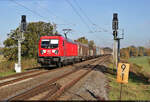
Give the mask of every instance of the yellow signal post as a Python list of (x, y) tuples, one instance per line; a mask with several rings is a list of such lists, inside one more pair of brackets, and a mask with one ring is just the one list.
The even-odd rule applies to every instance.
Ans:
[(117, 82), (120, 83), (127, 84), (128, 82), (129, 71), (129, 67), (130, 65), (126, 63), (119, 63), (118, 65), (117, 78)]

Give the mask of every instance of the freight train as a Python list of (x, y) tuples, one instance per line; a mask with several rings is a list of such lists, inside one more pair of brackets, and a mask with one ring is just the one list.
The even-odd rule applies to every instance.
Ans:
[(79, 42), (75, 41), (73, 41), (67, 38), (62, 36), (63, 35), (56, 34), (58, 35), (48, 36), (44, 36), (40, 37), (38, 48), (38, 64), (39, 62), (42, 66), (57, 65), (59, 67), (60, 67), (69, 63), (73, 63), (78, 62), (89, 59), (94, 58), (100, 56), (100, 49), (99, 47), (89, 48), (90, 47), (86, 44), (83, 44)]

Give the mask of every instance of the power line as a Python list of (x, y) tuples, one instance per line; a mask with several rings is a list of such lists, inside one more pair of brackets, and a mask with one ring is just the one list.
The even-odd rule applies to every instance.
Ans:
[(49, 21), (50, 20), (45, 17), (41, 15), (37, 12), (32, 10), (33, 9), (30, 9), (23, 5), (19, 3), (14, 0), (9, 0), (20, 6), (26, 9), (36, 15), (44, 19)]
[[(50, 21), (47, 17), (43, 16), (37, 12), (29, 8), (24, 5), (19, 3), (14, 0), (9, 0), (12, 2), (26, 9), (36, 15), (42, 18), (43, 19)], [(88, 24), (87, 24), (83, 18), (72, 4), (72, 3), (68, 1), (70, 0), (66, 0), (67, 2), (72, 8), (75, 12), (80, 18), (85, 25), (87, 26), (90, 31), (90, 34), (92, 32), (93, 34), (93, 32), (90, 28)], [(54, 15), (55, 15), (55, 17), (59, 18), (58, 17), (57, 15), (56, 17), (56, 15), (49, 10), (48, 9), (44, 9), (49, 13), (50, 12)], [(93, 24), (93, 23), (85, 13), (83, 14), (87, 17), (88, 21), (89, 21), (94, 25), (95, 25), (97, 24)], [(81, 8), (77, 3), (76, 1), (76, 3), (80, 9), (80, 11), (81, 9), (83, 13), (84, 12)], [(67, 24), (56, 24), (59, 25), (69, 25)], [(64, 20), (65, 22), (67, 21), (65, 20)], [(96, 32), (95, 30), (94, 32)]]
[(76, 25), (69, 22), (68, 22), (69, 21), (58, 16), (53, 12), (50, 10), (46, 8), (40, 7), (40, 8), (44, 9), (48, 14), (49, 12), (52, 13), (52, 14), (54, 17), (59, 19), (65, 22), (66, 24), (66, 22), (71, 23), (69, 24)]
[(78, 3), (77, 0), (73, 0), (78, 7), (79, 9), (82, 13), (87, 19), (90, 23), (94, 25), (94, 23), (92, 21), (82, 9)]
[[(50, 21), (47, 17), (43, 16), (37, 12), (27, 7), (22, 4), (19, 3), (14, 0), (9, 0), (12, 2), (18, 5), (19, 6), (20, 6), (31, 12), (36, 15), (42, 18), (43, 19)], [(69, 25), (67, 24), (56, 24), (59, 25)], [(46, 9), (45, 10), (49, 11), (48, 14), (50, 11)], [(73, 24), (71, 25), (76, 25), (74, 24)]]
[(82, 17), (76, 9), (69, 0), (66, 0), (66, 1), (72, 8), (75, 13), (79, 16), (81, 20), (87, 27), (91, 32), (91, 30), (89, 26)]
[(43, 9), (49, 14), (49, 11), (53, 16), (53, 17), (57, 18), (65, 22), (65, 23), (68, 22), (70, 24), (59, 24), (62, 25), (76, 25), (72, 23), (67, 21), (66, 19), (63, 19), (55, 14), (55, 13), (48, 9), (43, 7), (39, 7)]
[[(90, 23), (94, 26), (99, 28), (100, 29), (104, 30), (102, 31), (105, 32), (110, 32), (108, 30), (101, 27), (100, 27), (94, 23), (84, 11), (80, 6), (78, 2), (76, 1), (78, 0), (73, 0), (74, 2), (77, 6), (84, 16), (89, 22)], [(103, 32), (100, 30), (96, 30), (91, 33), (96, 32)]]

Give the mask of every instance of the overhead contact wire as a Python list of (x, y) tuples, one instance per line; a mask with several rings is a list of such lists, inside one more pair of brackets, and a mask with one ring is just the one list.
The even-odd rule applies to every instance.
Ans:
[(76, 9), (69, 0), (66, 0), (66, 2), (70, 5), (74, 12), (78, 15), (81, 20), (90, 31), (91, 31), (91, 28), (89, 26), (82, 17)]

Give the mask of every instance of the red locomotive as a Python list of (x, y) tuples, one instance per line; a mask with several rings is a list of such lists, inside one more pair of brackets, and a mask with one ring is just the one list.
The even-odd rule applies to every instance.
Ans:
[(68, 63), (73, 63), (77, 61), (80, 61), (88, 59), (90, 57), (95, 55), (95, 56), (97, 55), (93, 53), (96, 52), (96, 49), (89, 49), (88, 45), (79, 43), (80, 42), (75, 42), (69, 39), (64, 37), (61, 35), (55, 35), (53, 36), (42, 36), (39, 41), (38, 59), (38, 64), (39, 62), (42, 66), (45, 65), (54, 65), (54, 64), (58, 66), (59, 67)]

